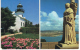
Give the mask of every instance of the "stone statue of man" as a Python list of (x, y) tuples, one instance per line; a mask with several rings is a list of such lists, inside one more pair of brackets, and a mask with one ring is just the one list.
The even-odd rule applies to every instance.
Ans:
[(77, 10), (77, 3), (75, 3), (75, 0), (71, 0), (71, 3), (66, 3), (65, 6), (66, 9), (64, 13), (63, 20), (63, 35), (62, 39), (58, 44), (57, 46), (56, 44), (57, 47), (62, 48), (72, 48), (70, 47), (74, 48), (72, 47), (78, 47), (78, 44), (76, 42), (76, 38), (75, 25), (75, 17)]
[(65, 35), (62, 35), (66, 37), (63, 38), (64, 43), (71, 44), (69, 43), (73, 43), (73, 27), (74, 17), (73, 10), (74, 9), (70, 8), (70, 4), (68, 3), (65, 4), (66, 9), (64, 13), (64, 17), (63, 28), (63, 34)]

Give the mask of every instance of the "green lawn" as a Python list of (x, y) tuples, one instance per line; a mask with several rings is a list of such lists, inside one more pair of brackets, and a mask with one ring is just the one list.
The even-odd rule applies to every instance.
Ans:
[(1, 32), (1, 36), (6, 35), (12, 34), (11, 33), (7, 32), (5, 34)]
[[(30, 38), (35, 39), (39, 39), (39, 34), (34, 34), (30, 33), (26, 34), (24, 33), (22, 34), (14, 35), (15, 38)], [(9, 36), (12, 37), (14, 36)]]

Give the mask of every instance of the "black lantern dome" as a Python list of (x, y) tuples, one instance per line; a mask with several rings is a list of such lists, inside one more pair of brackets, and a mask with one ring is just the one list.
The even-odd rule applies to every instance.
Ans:
[(20, 3), (16, 6), (19, 7), (23, 7)]
[(23, 12), (24, 14), (24, 10), (23, 7), (20, 3), (17, 5), (17, 10), (16, 8), (15, 12)]

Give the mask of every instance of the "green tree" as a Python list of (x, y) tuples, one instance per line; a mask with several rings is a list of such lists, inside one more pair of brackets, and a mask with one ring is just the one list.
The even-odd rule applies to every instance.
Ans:
[(30, 22), (29, 27), (33, 27), (32, 22)]
[(25, 20), (25, 27), (33, 27), (32, 22), (28, 21), (30, 20)]
[(29, 20), (25, 20), (25, 27), (27, 27), (28, 23), (27, 21)]
[(35, 27), (39, 27), (39, 24), (36, 24)]
[(29, 22), (31, 21), (26, 20), (25, 23), (25, 27), (29, 27)]
[(4, 34), (6, 30), (7, 31), (8, 30), (10, 26), (15, 26), (14, 21), (15, 23), (15, 18), (12, 14), (12, 13), (9, 9), (8, 7), (4, 8), (1, 8), (1, 27), (4, 31)]

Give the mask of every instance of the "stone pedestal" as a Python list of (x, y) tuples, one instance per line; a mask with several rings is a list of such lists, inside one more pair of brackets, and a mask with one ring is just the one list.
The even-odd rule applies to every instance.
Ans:
[(78, 49), (79, 48), (79, 44), (75, 43), (77, 44), (68, 44), (60, 43), (56, 45), (56, 49)]

